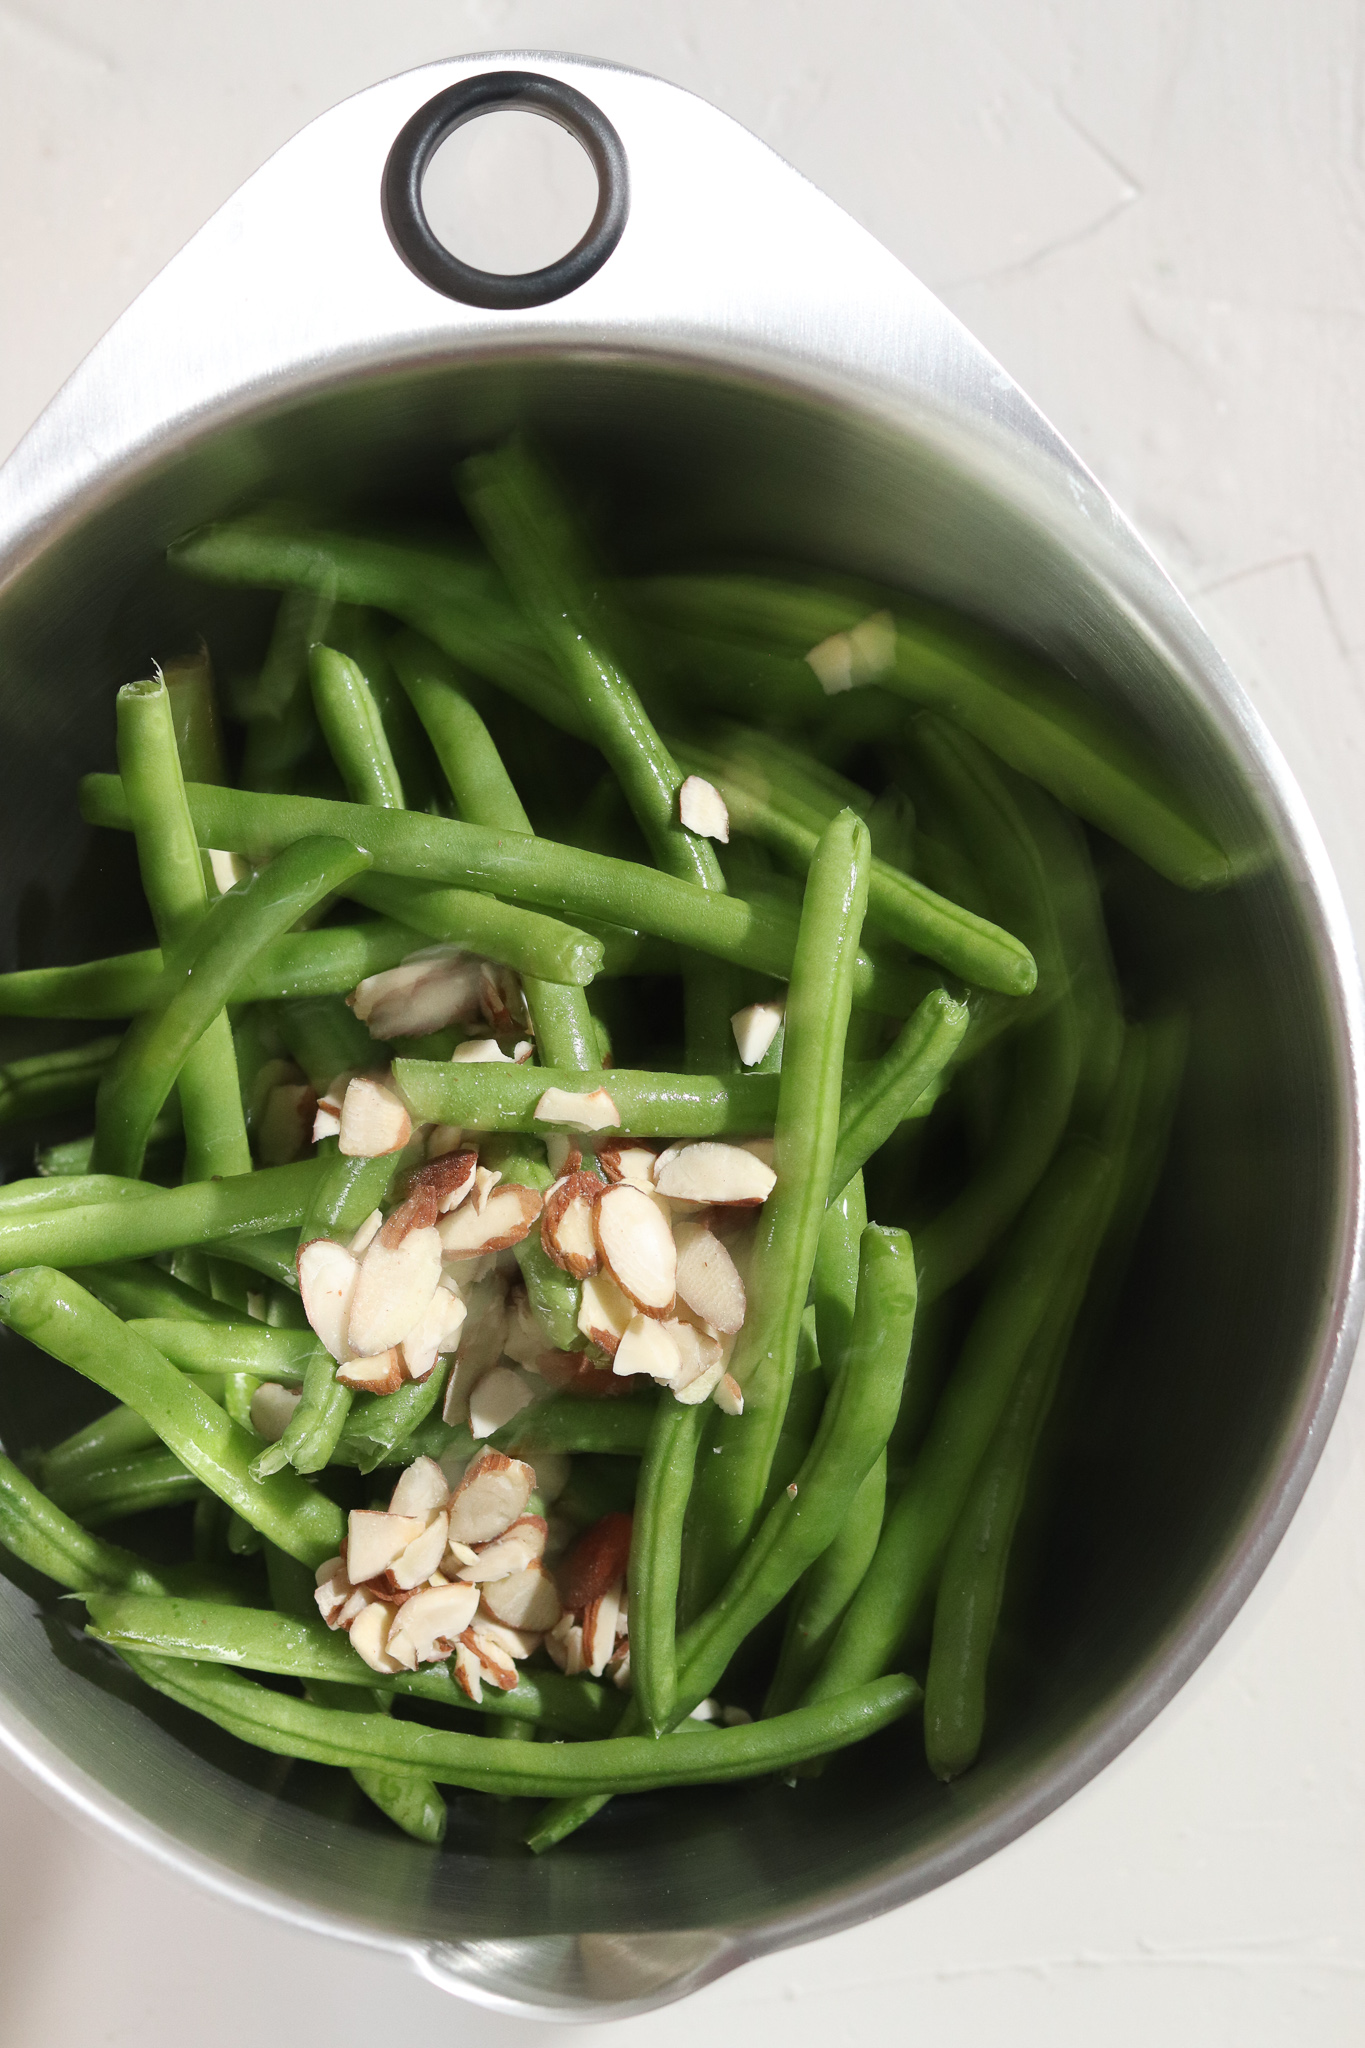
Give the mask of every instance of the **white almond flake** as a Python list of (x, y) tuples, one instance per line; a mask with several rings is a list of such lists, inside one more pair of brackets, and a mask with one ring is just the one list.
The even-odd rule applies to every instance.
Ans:
[(721, 1719), (722, 1711), (718, 1702), (712, 1697), (707, 1697), (698, 1703), (688, 1716), (689, 1719), (702, 1723), (714, 1723)]
[(389, 1501), (389, 1513), (426, 1517), (443, 1510), (450, 1490), (443, 1469), (435, 1459), (423, 1455), (403, 1470)]
[(437, 1225), (443, 1255), (455, 1259), (465, 1259), (510, 1248), (526, 1237), (539, 1217), (543, 1199), (539, 1191), (518, 1183), (505, 1183), (488, 1195), (481, 1213), (468, 1201)]
[[(479, 1635), (486, 1641), (491, 1643), (515, 1661), (521, 1661), (531, 1656), (540, 1647), (544, 1631), (530, 1630), (505, 1624), (488, 1615), (486, 1599), (481, 1605), (475, 1626)], [(556, 1601), (556, 1619), (559, 1606)]]
[(401, 1343), (421, 1322), (441, 1280), (441, 1240), (435, 1227), (411, 1229), (396, 1247), (385, 1246), (382, 1233), (366, 1250), (353, 1296), (347, 1331), (348, 1344), (356, 1354), (373, 1355)]
[(681, 1221), (675, 1228), (678, 1253), (676, 1284), (678, 1298), (700, 1319), (719, 1331), (732, 1335), (742, 1327), (747, 1309), (744, 1283), (726, 1247), (703, 1223)]
[(628, 1182), (649, 1190), (654, 1189), (657, 1154), (653, 1148), (638, 1142), (626, 1141), (614, 1141), (597, 1147), (598, 1162), (609, 1183)]
[(551, 1505), (563, 1491), (571, 1475), (571, 1461), (566, 1453), (542, 1452), (537, 1455), (535, 1466), (537, 1489), (543, 1501)]
[(533, 1468), (528, 1464), (489, 1448), (471, 1460), (450, 1501), (450, 1542), (475, 1545), (493, 1540), (523, 1514), (537, 1479)]
[(723, 1354), (702, 1367), (685, 1383), (681, 1380), (674, 1387), (674, 1397), (684, 1405), (698, 1405), (714, 1395), (725, 1372), (725, 1359)]
[(742, 1416), (744, 1403), (742, 1391), (738, 1383), (729, 1372), (725, 1372), (719, 1380), (712, 1397), (716, 1405), (727, 1415), (734, 1417)]
[(450, 1056), (453, 1063), (514, 1063), (509, 1056), (502, 1051), (495, 1038), (467, 1039), (456, 1047)]
[(776, 1172), (743, 1147), (704, 1139), (681, 1147), (666, 1164), (661, 1160), (656, 1172), (656, 1187), (667, 1197), (717, 1205), (760, 1206), (776, 1182)]
[(594, 1174), (580, 1171), (566, 1176), (547, 1191), (541, 1216), (541, 1241), (547, 1256), (563, 1270), (581, 1280), (597, 1272), (600, 1260), (593, 1228), (594, 1209), (602, 1193), (602, 1184)]
[(746, 1725), (751, 1725), (753, 1716), (740, 1706), (726, 1706), (721, 1711), (721, 1717), (723, 1724), (727, 1727), (734, 1727)]
[(739, 1149), (748, 1152), (772, 1171), (775, 1167), (775, 1140), (769, 1136), (742, 1140)]
[(679, 819), (686, 829), (724, 844), (729, 844), (729, 820), (728, 811), (720, 792), (710, 783), (697, 775), (689, 775), (682, 784), (679, 793)]
[(220, 895), (225, 895), (237, 885), (250, 879), (253, 873), (251, 863), (238, 853), (217, 849), (209, 849), (208, 856), (212, 876)]
[(301, 1396), (301, 1391), (274, 1383), (266, 1382), (256, 1388), (251, 1398), (249, 1411), (252, 1428), (268, 1443), (277, 1443), (283, 1436), (293, 1418)]
[(326, 1098), (319, 1100), (314, 1117), (311, 1135), (314, 1146), (327, 1138), (339, 1136), (340, 1130), (340, 1103), (334, 1103)]
[(548, 1526), (541, 1516), (522, 1516), (495, 1540), (478, 1548), (473, 1559), (460, 1570), (457, 1576), (462, 1580), (474, 1584), (484, 1585), (522, 1571), (543, 1556)]
[(602, 1088), (584, 1093), (552, 1087), (544, 1091), (535, 1106), (533, 1114), (534, 1121), (566, 1126), (571, 1130), (589, 1132), (619, 1126), (621, 1120), (615, 1104), (608, 1092)]
[(368, 1510), (351, 1510), (348, 1520), (346, 1569), (353, 1582), (358, 1585), (385, 1571), (410, 1543), (422, 1535), (425, 1524), (423, 1519), (415, 1516)]
[(719, 1336), (709, 1328), (701, 1328), (688, 1316), (663, 1323), (680, 1352), (681, 1367), (672, 1385), (681, 1398), (682, 1391), (704, 1374), (714, 1372), (712, 1384), (724, 1369), (726, 1357), (725, 1348)]
[(477, 1621), (465, 1632), (462, 1641), (479, 1661), (482, 1681), (504, 1691), (514, 1690), (519, 1680), (515, 1664), (496, 1637), (481, 1630)]
[(337, 1367), (336, 1376), (339, 1382), (355, 1391), (384, 1395), (396, 1392), (404, 1383), (404, 1368), (401, 1354), (397, 1348), (390, 1348), (375, 1356), (349, 1357)]
[(874, 682), (894, 668), (896, 656), (897, 632), (894, 616), (888, 610), (882, 610), (866, 617), (848, 633), (854, 680), (860, 684)]
[(462, 1633), (454, 1649), (454, 1672), (456, 1681), (474, 1705), (482, 1703), (482, 1676), (483, 1668), (480, 1660)]
[(411, 1591), (425, 1584), (440, 1567), (447, 1550), (448, 1538), (448, 1515), (443, 1511), (434, 1515), (423, 1532), (409, 1544), (393, 1562), (390, 1568), (394, 1582), (400, 1590)]
[(679, 1347), (670, 1332), (670, 1325), (643, 1314), (636, 1314), (624, 1332), (612, 1362), (613, 1374), (620, 1375), (645, 1374), (662, 1384), (672, 1385), (678, 1377), (682, 1362)]
[(426, 1140), (426, 1153), (428, 1160), (435, 1160), (460, 1149), (463, 1139), (463, 1128), (447, 1124), (437, 1124), (432, 1127)]
[(855, 675), (853, 648), (848, 634), (840, 632), (830, 636), (810, 649), (804, 657), (817, 677), (826, 695), (840, 694), (852, 688), (858, 679)]
[(302, 1303), (310, 1325), (331, 1356), (340, 1363), (347, 1355), (346, 1330), (359, 1271), (359, 1263), (344, 1246), (321, 1236), (300, 1247), (296, 1260)]
[(405, 1649), (412, 1655), (412, 1669), (418, 1664), (437, 1661), (451, 1656), (460, 1637), (473, 1620), (477, 1609), (476, 1589), (451, 1584), (419, 1590), (398, 1609), (390, 1626), (387, 1648), (396, 1657)]
[(749, 1005), (733, 1014), (731, 1025), (741, 1064), (748, 1068), (762, 1061), (775, 1039), (785, 1016), (785, 999), (778, 998)]
[(621, 1291), (608, 1273), (600, 1272), (583, 1281), (577, 1326), (582, 1334), (612, 1357), (636, 1312), (634, 1306)]
[(583, 1654), (587, 1668), (593, 1677), (601, 1677), (614, 1652), (621, 1585), (620, 1581), (588, 1604), (583, 1617)]
[(493, 1190), (503, 1177), (500, 1170), (491, 1170), (480, 1164), (475, 1166), (471, 1200), (476, 1214), (482, 1214)]
[(479, 1016), (481, 960), (454, 947), (440, 946), (421, 950), (396, 967), (364, 979), (348, 999), (358, 1018), (367, 1025), (373, 1038), (387, 1041), (397, 1037), (426, 1035)]
[(630, 1651), (627, 1643), (623, 1653), (614, 1659), (611, 1667), (614, 1686), (621, 1691), (630, 1690)]
[(667, 1216), (651, 1193), (624, 1181), (603, 1191), (593, 1211), (594, 1232), (601, 1258), (621, 1291), (645, 1314), (664, 1318), (671, 1313), (675, 1301), (677, 1251)]
[(542, 1633), (555, 1628), (561, 1617), (561, 1605), (554, 1579), (538, 1560), (523, 1568), (483, 1587), (483, 1604), (499, 1622), (513, 1628)]
[(417, 1383), (428, 1377), (440, 1356), (456, 1348), (467, 1314), (466, 1303), (443, 1283), (438, 1285), (420, 1322), (402, 1342), (403, 1361), (410, 1379)]
[(476, 1441), (486, 1438), (509, 1421), (535, 1398), (534, 1388), (521, 1371), (509, 1366), (496, 1366), (481, 1378), (470, 1397), (469, 1414), (470, 1433)]
[(382, 1211), (375, 1207), (356, 1230), (347, 1248), (353, 1258), (360, 1259), (378, 1234), (384, 1220)]
[(384, 1675), (392, 1675), (404, 1667), (400, 1660), (388, 1654), (387, 1647), (392, 1610), (382, 1602), (370, 1601), (351, 1626), (350, 1639), (352, 1646), (370, 1668)]
[(339, 1629), (342, 1625), (341, 1612), (354, 1597), (356, 1591), (346, 1572), (344, 1560), (339, 1556), (328, 1561), (317, 1570), (314, 1598), (322, 1618), (330, 1629)]
[(581, 1675), (585, 1669), (582, 1627), (567, 1610), (561, 1616), (560, 1620), (546, 1635), (544, 1647), (557, 1667), (568, 1676)]
[(411, 1136), (411, 1117), (386, 1075), (357, 1075), (348, 1085), (342, 1105), (338, 1146), (340, 1152), (347, 1157), (378, 1157), (401, 1149)]
[(318, 1100), (310, 1083), (299, 1081), (281, 1083), (271, 1088), (256, 1122), (254, 1135), (258, 1159), (263, 1166), (288, 1164), (302, 1157), (311, 1142)]

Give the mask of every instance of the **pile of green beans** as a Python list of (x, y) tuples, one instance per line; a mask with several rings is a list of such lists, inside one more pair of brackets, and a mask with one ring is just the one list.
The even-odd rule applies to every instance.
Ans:
[[(1010, 1598), (1009, 1560), (1061, 1379), (1099, 1354), (1178, 1111), (1186, 1020), (1130, 1015), (1105, 924), (1102, 867), (1136, 859), (1183, 888), (1224, 884), (1233, 865), (1143, 744), (1031, 655), (919, 601), (796, 575), (605, 575), (553, 469), (520, 439), (465, 460), (451, 482), (481, 547), (325, 528), (272, 509), (188, 535), (170, 553), (186, 578), (280, 597), (259, 670), (219, 705), (207, 649), (117, 690), (115, 769), (81, 784), (85, 820), (133, 836), (145, 905), (110, 958), (0, 973), (0, 1016), (60, 1023), (58, 1043), (0, 1064), (0, 1120), (34, 1131), (36, 1175), (0, 1185), (0, 1320), (31, 1348), (18, 1370), (74, 1370), (113, 1404), (65, 1437), (0, 1455), (0, 1546), (86, 1605), (90, 1632), (153, 1689), (272, 1754), (335, 1766), (401, 1831), (434, 1849), (445, 1834), (444, 1785), (548, 1800), (523, 1837), (539, 1853), (591, 1820), (614, 1794), (808, 1772), (924, 1705), (922, 1763), (903, 1735), (881, 1738), (879, 1769), (956, 1778), (994, 1738), (991, 1651)], [(627, 1138), (647, 1147), (749, 1144), (776, 1177), (761, 1204), (706, 1212), (742, 1274), (746, 1307), (713, 1402), (614, 1378), (621, 1400), (584, 1399), (580, 1363), (477, 1442), (459, 1400), (461, 1351), (395, 1392), (353, 1394), (302, 1309), (295, 1254), (401, 1204), (422, 1161), (463, 1143), (507, 1186), (549, 1190), (555, 1148), (592, 1155)], [(558, 1473), (546, 1558), (629, 1510), (627, 1682), (568, 1675), (534, 1650), (511, 1689), (469, 1699), (445, 1662), (379, 1673), (315, 1614), (312, 1572), (342, 1548), (350, 1509), (384, 1504), (396, 1473), (426, 1455), (454, 1475), (483, 1445)], [(419, 1037), (374, 1037), (355, 991), (434, 947), (484, 961), (503, 1008)], [(395, 1152), (358, 1158), (279, 1120), (369, 1069), (387, 1075), (413, 1131)], [(534, 1231), (496, 1257), (549, 1350), (604, 1364), (580, 1330), (581, 1288)], [(740, 1011), (781, 1000), (769, 1049), (744, 1066)], [(595, 1129), (545, 1108), (548, 1089), (598, 1104)], [(278, 1442), (258, 1433), (259, 1389), (279, 1389)], [(695, 829), (697, 784), (728, 825)], [(501, 1056), (450, 1057), (483, 1029)]]

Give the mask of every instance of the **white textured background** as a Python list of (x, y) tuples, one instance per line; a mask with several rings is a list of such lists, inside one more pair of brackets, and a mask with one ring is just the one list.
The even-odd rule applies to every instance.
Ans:
[[(0, 0), (0, 454), (124, 305), (243, 178), (310, 116), (381, 76), (445, 54), (523, 46), (570, 49), (654, 70), (718, 102), (810, 175), (943, 295), (1067, 435), (1144, 531), (1238, 665), (1315, 806), (1358, 921), (1365, 919), (1365, 838), (1359, 831), (1365, 677), (1365, 16), (1351, 0), (578, 0)], [(1292, 1534), (1229, 1636), (1172, 1709), (1084, 1795), (987, 1866), (887, 1920), (747, 1969), (685, 2006), (618, 2027), (577, 2030), (577, 2048), (675, 2048), (703, 2027), (715, 2041), (800, 2048), (922, 2035), (944, 2048), (1009, 2041), (1012, 2047), (1357, 2048), (1365, 2037), (1365, 1536), (1365, 1381), (1354, 1387)], [(456, 2006), (388, 1962), (284, 1932), (114, 1855), (0, 1777), (0, 2048), (171, 2048), (358, 2048), (379, 2038), (530, 2045), (542, 2030)]]

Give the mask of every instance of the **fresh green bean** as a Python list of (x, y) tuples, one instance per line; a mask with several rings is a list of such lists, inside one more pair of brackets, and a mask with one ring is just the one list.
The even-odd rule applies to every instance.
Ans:
[(87, 1601), (96, 1636), (115, 1647), (149, 1651), (159, 1656), (233, 1665), (241, 1669), (383, 1693), (473, 1713), (521, 1718), (541, 1725), (552, 1735), (582, 1739), (609, 1735), (622, 1710), (621, 1696), (587, 1678), (567, 1678), (552, 1670), (519, 1670), (517, 1688), (477, 1706), (455, 1684), (448, 1664), (386, 1675), (374, 1672), (356, 1655), (345, 1632), (328, 1630), (309, 1601), (311, 1612), (240, 1607), (226, 1608), (204, 1600), (135, 1597), (157, 1588), (129, 1585), (127, 1592), (115, 1581), (109, 1597)]
[(55, 1114), (93, 1104), (100, 1080), (116, 1056), (120, 1040), (107, 1036), (76, 1047), (39, 1054), (0, 1065), (0, 1124)]
[[(558, 1266), (546, 1253), (538, 1227), (533, 1229), (512, 1248), (532, 1312), (547, 1336), (548, 1348), (566, 1351), (579, 1350), (582, 1341), (577, 1322), (580, 1303), (580, 1283)], [(486, 1142), (479, 1148), (482, 1165), (501, 1174), (504, 1185), (527, 1185), (543, 1195), (553, 1182), (543, 1146), (537, 1139), (502, 1136)]]
[(531, 1460), (543, 1452), (591, 1453), (641, 1457), (649, 1435), (653, 1402), (640, 1397), (605, 1401), (559, 1396), (538, 1402), (520, 1412), (488, 1439), (493, 1448)]
[(221, 784), (226, 781), (221, 723), (212, 665), (206, 644), (201, 640), (194, 653), (160, 665), (160, 674), (169, 695), (175, 741), (184, 779)]
[[(188, 941), (207, 909), (207, 889), (200, 852), (186, 803), (186, 788), (179, 762), (169, 694), (163, 681), (128, 683), (117, 694), (119, 778), (136, 844), (143, 886), (164, 955)], [(251, 1161), (227, 1012), (221, 1010), (205, 1027), (181, 1067), (178, 1084), (186, 1136), (186, 1176), (191, 1180), (250, 1171)]]
[(676, 1683), (676, 1627), (684, 1518), (692, 1488), (699, 1443), (708, 1417), (703, 1404), (688, 1405), (665, 1397), (656, 1404), (642, 1458), (635, 1501), (628, 1572), (631, 1690), (640, 1712), (652, 1733), (661, 1734), (672, 1720)]
[(748, 1309), (729, 1367), (744, 1394), (743, 1415), (716, 1418), (711, 1453), (703, 1459), (695, 1491), (687, 1589), (693, 1610), (711, 1598), (732, 1572), (762, 1506), (794, 1374), (799, 1331), (815, 1259), (837, 1139), (844, 1048), (851, 1001), (852, 966), (866, 902), (867, 827), (853, 812), (844, 812), (827, 828), (810, 868), (785, 1015), (786, 1035), (775, 1122), (774, 1161), (776, 1185), (761, 1208), (747, 1282)]
[(254, 1320), (222, 1325), (159, 1317), (130, 1319), (127, 1326), (183, 1371), (199, 1374), (240, 1373), (290, 1386), (301, 1386), (307, 1366), (320, 1345), (310, 1330), (275, 1329)]
[(353, 1070), (361, 1072), (375, 1063), (375, 1043), (352, 1009), (337, 996), (325, 995), (278, 1003), (273, 1009), (274, 1022), (286, 1047), (319, 1095), (339, 1076)]
[(99, 1589), (157, 1595), (166, 1592), (166, 1578), (129, 1552), (94, 1535), (54, 1505), (9, 1459), (0, 1454), (0, 1544), (29, 1566), (72, 1591), (93, 1592)]
[(765, 1716), (786, 1711), (799, 1700), (815, 1676), (838, 1627), (875, 1554), (884, 1519), (887, 1483), (887, 1455), (884, 1450), (872, 1465), (853, 1498), (831, 1544), (805, 1571), (794, 1597), (778, 1661), (764, 1704)]
[(124, 1319), (153, 1318), (222, 1326), (240, 1326), (246, 1319), (233, 1308), (203, 1295), (152, 1264), (111, 1262), (102, 1265), (70, 1268), (68, 1276)]
[[(216, 1288), (221, 1285), (218, 1279), (222, 1261), (228, 1261), (263, 1276), (281, 1288), (296, 1290), (298, 1285), (296, 1266), (297, 1240), (292, 1227), (284, 1226), (268, 1232), (253, 1231), (231, 1238), (215, 1237), (204, 1240), (204, 1250), (209, 1255), (210, 1277)], [(247, 1287), (234, 1292), (250, 1292)]]
[(30, 1461), (35, 1478), (50, 1493), (87, 1470), (99, 1468), (160, 1443), (155, 1431), (136, 1411), (119, 1404)]
[(278, 608), (269, 646), (254, 690), (239, 708), (249, 721), (243, 764), (244, 779), (253, 787), (268, 790), (290, 790), (315, 738), (316, 728), (308, 682), (308, 657), (311, 646), (327, 634), (337, 593), (335, 579), (324, 579), (315, 589), (287, 590)]
[(335, 1138), (324, 1139), (317, 1150), (318, 1172), (299, 1232), (300, 1246), (321, 1235), (343, 1241), (353, 1235), (366, 1218), (387, 1200), (390, 1185), (403, 1163), (403, 1156), (387, 1155), (371, 1158), (341, 1155)]
[[(773, 897), (757, 904), (699, 889), (656, 870), (538, 838), (524, 839), (471, 824), (309, 797), (269, 795), (195, 785), (188, 792), (191, 815), (205, 843), (263, 858), (304, 836), (339, 836), (371, 852), (380, 873), (491, 891), (518, 901), (644, 931), (780, 978), (790, 972), (798, 918)], [(862, 1006), (902, 1016), (913, 1006), (915, 981), (895, 963), (858, 952), (853, 981), (855, 998)], [(127, 830), (130, 815), (117, 777), (89, 775), (81, 783), (82, 816), (91, 824)]]
[(752, 1135), (772, 1129), (778, 1103), (779, 1076), (744, 1074), (708, 1076), (679, 1073), (644, 1073), (620, 1067), (586, 1072), (487, 1062), (429, 1062), (398, 1058), (393, 1065), (394, 1081), (415, 1119), (452, 1124), (469, 1131), (542, 1131), (575, 1127), (570, 1123), (537, 1120), (534, 1110), (546, 1091), (553, 1088), (580, 1095), (605, 1090), (620, 1119), (609, 1128), (638, 1136), (699, 1137), (724, 1134)]
[(1110, 1169), (1107, 1157), (1087, 1141), (1073, 1141), (1059, 1154), (1028, 1203), (1009, 1241), (900, 1497), (887, 1515), (875, 1555), (806, 1698), (823, 1700), (846, 1690), (863, 1672), (883, 1669), (894, 1659), (923, 1598), (931, 1588), (972, 1480), (1011, 1394), (1024, 1357), (1046, 1313), (1056, 1275), (1064, 1272), (1104, 1191)]
[(304, 840), (277, 858), (263, 871), (223, 896), (172, 954), (157, 993), (124, 1038), (118, 1054), (101, 1083), (97, 1104), (95, 1170), (139, 1174), (149, 1131), (178, 1073), (237, 985), (242, 965), (347, 877), (368, 864), (365, 856), (343, 841)]
[[(439, 1360), (434, 1370), (421, 1381), (405, 1384), (393, 1393), (379, 1396), (365, 1395), (342, 1404), (333, 1395), (330, 1406), (324, 1406), (320, 1387), (316, 1429), (304, 1440), (306, 1446), (327, 1444), (327, 1454), (321, 1461), (354, 1463), (364, 1473), (393, 1462), (431, 1412), (439, 1409), (449, 1371), (449, 1360)], [(338, 1395), (349, 1392), (333, 1379)], [(339, 1410), (341, 1427), (335, 1426)]]
[(325, 740), (351, 801), (396, 809), (405, 809), (402, 783), (374, 696), (356, 661), (332, 648), (316, 643), (309, 652), (309, 672), (314, 708)]
[[(96, 1136), (91, 1132), (85, 1136), (37, 1149), (33, 1157), (38, 1176), (57, 1178), (84, 1178), (91, 1174)], [(181, 1124), (178, 1100), (169, 1100), (157, 1115), (148, 1133), (147, 1157), (152, 1173), (178, 1159)]]
[[(142, 1257), (188, 1245), (213, 1245), (249, 1260), (253, 1237), (299, 1224), (318, 1176), (316, 1162), (306, 1161), (294, 1165), (263, 1169), (221, 1180), (194, 1182), (170, 1190), (143, 1183), (121, 1183), (119, 1193), (109, 1200), (73, 1200), (63, 1207), (0, 1207), (0, 1271), (10, 1266), (61, 1264), (65, 1266)], [(41, 1181), (37, 1186), (58, 1191), (72, 1187), (71, 1181)]]
[(176, 1506), (196, 1498), (202, 1489), (199, 1479), (170, 1451), (159, 1444), (65, 1476), (47, 1487), (56, 1506), (94, 1530), (138, 1513)]
[(845, 1095), (840, 1111), (837, 1146), (830, 1178), (830, 1198), (835, 1200), (852, 1178), (914, 1108), (927, 1089), (937, 1082), (958, 1050), (968, 1024), (968, 1008), (941, 989), (926, 997), (900, 1032), (892, 1046)]
[(853, 1324), (862, 1233), (869, 1224), (862, 1173), (855, 1172), (828, 1204), (821, 1227), (812, 1277), (812, 1291), (817, 1347), (828, 1384), (832, 1386), (840, 1369)]
[(660, 1738), (533, 1744), (433, 1729), (411, 1721), (323, 1709), (260, 1686), (233, 1669), (122, 1652), (132, 1669), (153, 1688), (255, 1746), (273, 1753), (345, 1766), (416, 1768), (436, 1781), (513, 1796), (643, 1791), (673, 1785), (735, 1782), (787, 1769), (792, 1763), (843, 1748), (866, 1738), (905, 1714), (920, 1697), (920, 1687), (907, 1677), (884, 1678), (841, 1699), (748, 1726), (704, 1729)]
[[(344, 893), (404, 923), (404, 928), (421, 933), (426, 940), (457, 945), (509, 965), (523, 975), (554, 983), (585, 986), (600, 970), (606, 952), (602, 941), (560, 920), (472, 891), (406, 880), (387, 874), (368, 874), (347, 885)], [(419, 950), (410, 937), (405, 952)]]
[(537, 629), (586, 730), (611, 765), (658, 864), (666, 872), (710, 890), (724, 891), (725, 882), (710, 843), (682, 826), (677, 809), (683, 774), (663, 743), (631, 683), (606, 648), (609, 634), (595, 580), (553, 481), (521, 441), (512, 440), (496, 451), (467, 458), (457, 474), (466, 508), (525, 613)]
[(0, 1321), (140, 1412), (189, 1471), (271, 1540), (306, 1563), (315, 1565), (337, 1551), (345, 1524), (340, 1509), (300, 1477), (286, 1471), (265, 1482), (254, 1482), (248, 1469), (256, 1448), (246, 1434), (151, 1346), (81, 1288), (48, 1266), (8, 1272), (0, 1283)]

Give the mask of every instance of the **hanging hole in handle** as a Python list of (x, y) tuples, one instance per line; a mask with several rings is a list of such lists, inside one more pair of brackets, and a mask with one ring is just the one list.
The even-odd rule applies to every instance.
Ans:
[[(430, 99), (406, 124), (391, 149), (382, 180), (383, 213), (390, 237), (406, 263), (434, 289), (461, 302), (486, 308), (519, 309), (553, 302), (587, 281), (603, 265), (621, 237), (628, 211), (628, 177), (624, 150), (616, 131), (593, 103), (573, 88), (540, 74), (495, 71), (462, 81)], [(581, 146), (596, 177), (596, 201), (584, 232), (567, 252), (535, 269), (510, 272), (481, 266), (458, 253), (436, 232), (427, 210), (426, 178), (436, 155), (447, 138), (484, 115), (511, 110), (556, 122)], [(439, 224), (470, 253), (487, 257), (489, 249), (473, 221), (451, 220), (438, 184), (431, 195)], [(472, 181), (457, 179), (468, 205), (478, 189)]]

